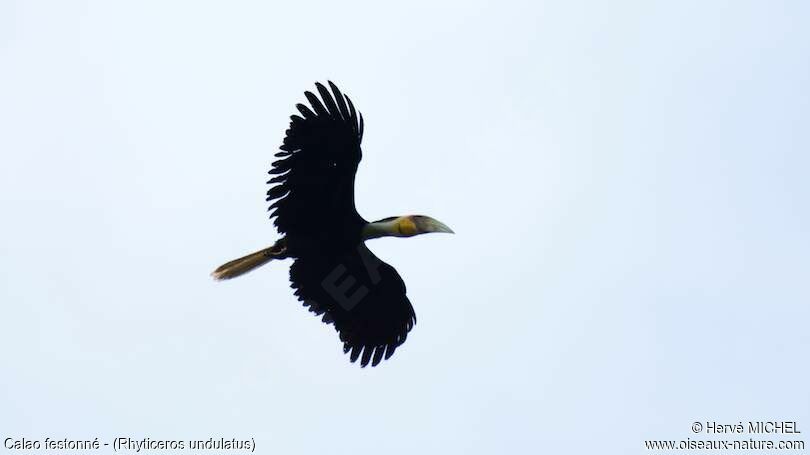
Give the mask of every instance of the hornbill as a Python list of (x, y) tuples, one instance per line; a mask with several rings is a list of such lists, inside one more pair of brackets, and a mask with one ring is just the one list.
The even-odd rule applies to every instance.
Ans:
[(356, 212), (354, 197), (355, 174), (362, 155), (363, 119), (349, 99), (330, 81), (331, 94), (323, 84), (315, 83), (320, 99), (310, 91), (304, 92), (312, 108), (299, 104), (295, 105), (301, 115), (292, 115), (290, 126), (270, 171), (272, 187), (267, 191), (267, 201), (273, 201), (269, 208), (271, 218), (282, 237), (272, 246), (224, 264), (211, 273), (218, 280), (234, 278), (276, 259), (291, 258), (290, 281), (298, 300), (325, 323), (334, 325), (352, 362), (359, 359), (362, 366), (379, 364), (383, 358), (388, 359), (405, 340), (416, 319), (402, 279), (394, 268), (376, 257), (365, 245), (366, 240), (387, 236), (408, 237), (431, 232), (454, 232), (444, 224), (428, 216), (412, 215), (394, 217), (368, 222)]

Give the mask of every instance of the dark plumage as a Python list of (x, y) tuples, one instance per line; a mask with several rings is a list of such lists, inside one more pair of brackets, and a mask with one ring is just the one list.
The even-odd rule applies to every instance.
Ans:
[(272, 186), (267, 192), (271, 219), (284, 237), (273, 246), (225, 264), (214, 272), (215, 279), (226, 279), (241, 275), (273, 259), (294, 258), (290, 271), (291, 285), (300, 301), (327, 324), (333, 324), (352, 362), (359, 358), (362, 365), (377, 365), (383, 358), (388, 359), (405, 340), (416, 319), (403, 282), (396, 270), (376, 257), (365, 245), (365, 240), (383, 236), (407, 237), (428, 232), (453, 232), (437, 221), (425, 216), (391, 217), (370, 224), (357, 213), (354, 200), (354, 181), (357, 168), (362, 156), (363, 118), (356, 110), (351, 100), (329, 81), (331, 92), (320, 83), (315, 84), (321, 98), (310, 92), (304, 92), (312, 108), (297, 104), (300, 115), (292, 115), (289, 129), (269, 173), (273, 176), (268, 182)]
[[(270, 173), (280, 175), (267, 183), (277, 184), (268, 191), (268, 201), (275, 200), (270, 208), (274, 223), (287, 240), (288, 254), (296, 259), (289, 272), (296, 297), (316, 315), (323, 315), (322, 321), (334, 324), (353, 362), (363, 352), (361, 363), (376, 365), (382, 357), (389, 358), (405, 340), (415, 321), (415, 314), (407, 297), (404, 283), (394, 268), (384, 263), (379, 269), (379, 282), (373, 282), (360, 254), (366, 254), (381, 262), (365, 247), (360, 231), (368, 222), (357, 213), (354, 201), (354, 178), (362, 153), (363, 120), (348, 97), (343, 95), (335, 85), (329, 82), (334, 98), (321, 83), (316, 84), (323, 103), (311, 92), (305, 92), (313, 110), (301, 104), (296, 105), (303, 117), (293, 115), (279, 154), (282, 158), (274, 163)], [(342, 306), (322, 283), (341, 264), (347, 271), (336, 278), (352, 277), (357, 282), (342, 294), (348, 297), (364, 287), (369, 293), (349, 310)]]

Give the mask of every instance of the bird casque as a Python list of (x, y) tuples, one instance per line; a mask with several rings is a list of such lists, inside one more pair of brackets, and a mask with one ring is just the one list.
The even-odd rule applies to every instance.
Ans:
[(356, 212), (354, 197), (355, 174), (362, 155), (361, 147), (364, 125), (362, 114), (358, 113), (349, 97), (342, 94), (333, 82), (328, 82), (331, 92), (322, 84), (315, 83), (321, 99), (309, 91), (304, 93), (311, 106), (295, 105), (301, 115), (292, 115), (290, 126), (270, 171), (272, 187), (267, 191), (267, 201), (271, 201), (270, 216), (282, 237), (272, 246), (223, 264), (211, 274), (217, 280), (231, 279), (253, 270), (273, 260), (290, 258), (294, 260), (290, 268), (290, 281), (298, 300), (325, 323), (334, 325), (352, 362), (359, 359), (362, 366), (379, 364), (381, 360), (390, 358), (398, 347), (404, 343), (416, 319), (402, 279), (394, 268), (376, 257), (365, 245), (366, 240), (382, 237), (409, 237), (432, 232), (453, 233), (446, 225), (430, 217), (417, 215), (399, 216), (368, 222)]

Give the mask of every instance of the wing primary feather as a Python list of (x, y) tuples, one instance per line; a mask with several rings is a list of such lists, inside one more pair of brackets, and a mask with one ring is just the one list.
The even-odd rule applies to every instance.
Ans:
[(372, 361), (372, 367), (377, 366), (380, 362), (382, 359), (383, 355), (385, 351), (385, 347), (386, 346), (382, 345), (376, 347)]
[(305, 94), (315, 112), (320, 116), (327, 116), (330, 115), (319, 99), (310, 91), (306, 91)]
[(317, 117), (315, 113), (305, 105), (300, 103), (299, 103), (295, 106), (304, 117), (306, 119), (313, 119)]
[(289, 168), (290, 166), (289, 159), (287, 158), (283, 158), (273, 162), (272, 165), (274, 169)]
[(364, 350), (361, 361), (361, 365), (362, 367), (366, 367), (371, 359), (374, 348), (373, 346), (368, 346), (368, 345), (364, 347)]
[(350, 360), (351, 362), (355, 362), (358, 358), (362, 349), (362, 345), (356, 345), (352, 347), (352, 348), (350, 356)]
[(283, 195), (287, 191), (288, 191), (287, 187), (284, 185), (278, 185), (276, 186), (271, 188), (271, 189), (267, 191), (268, 201), (274, 199), (278, 198)]
[(350, 118), (348, 109), (346, 103), (342, 94), (336, 85), (329, 80), (328, 83), (332, 91), (341, 115), (344, 121), (349, 121)]
[(355, 133), (357, 132), (357, 115), (356, 110), (351, 100), (348, 96), (349, 95), (344, 95), (348, 104), (348, 105), (350, 112), (350, 124), (352, 128)]
[(324, 102), (329, 113), (332, 117), (336, 119), (342, 118), (335, 103), (335, 102), (332, 98), (332, 96), (326, 88), (320, 83), (316, 83), (316, 86)]

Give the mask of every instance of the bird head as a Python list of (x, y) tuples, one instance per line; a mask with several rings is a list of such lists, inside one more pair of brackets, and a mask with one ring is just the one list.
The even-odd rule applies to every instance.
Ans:
[(422, 215), (407, 215), (405, 216), (385, 218), (366, 225), (363, 231), (363, 239), (369, 239), (387, 236), (400, 237), (410, 237), (422, 234), (438, 232), (439, 233), (455, 233), (447, 225), (433, 218)]

